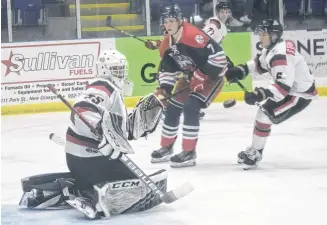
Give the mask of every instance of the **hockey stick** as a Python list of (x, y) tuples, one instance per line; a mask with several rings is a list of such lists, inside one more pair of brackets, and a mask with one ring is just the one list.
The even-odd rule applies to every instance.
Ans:
[[(169, 100), (177, 95), (181, 93), (187, 89), (191, 87), (188, 85), (186, 86), (172, 94), (171, 95), (161, 99), (159, 99), (160, 101), (161, 102)], [(143, 110), (147, 111), (152, 109), (156, 107), (161, 105), (163, 103), (161, 103), (151, 106), (147, 105), (147, 107)]]
[(168, 96), (164, 98), (159, 100), (164, 101), (169, 100), (182, 92), (191, 87), (188, 85), (183, 88), (175, 92), (169, 96)]
[[(173, 202), (183, 197), (193, 191), (195, 189), (191, 183), (187, 182), (175, 189), (167, 192), (166, 193), (162, 193), (155, 184), (126, 154), (123, 154), (120, 160), (123, 164), (129, 168), (145, 185), (148, 188), (154, 192), (160, 197), (162, 201), (168, 204)], [(87, 122), (79, 112), (77, 112), (75, 108), (73, 108), (67, 100), (59, 93), (57, 91), (50, 83), (48, 86), (49, 90), (55, 94), (66, 106), (80, 118), (83, 123), (88, 126), (91, 131), (101, 140), (101, 136), (98, 131), (98, 130), (94, 128), (91, 124)], [(65, 144), (64, 140), (57, 143)], [(54, 135), (50, 135), (50, 139), (54, 137)]]
[[(270, 119), (272, 123), (277, 124), (280, 122), (274, 118), (259, 102), (255, 102), (255, 105)], [(249, 92), (245, 87), (238, 79), (234, 79), (233, 82), (237, 83), (239, 86), (245, 93), (249, 93)]]
[(146, 43), (146, 41), (141, 39), (140, 38), (136, 36), (126, 32), (115, 27), (111, 25), (111, 21), (112, 17), (110, 16), (109, 15), (106, 19), (106, 25), (111, 28), (120, 32), (125, 35), (133, 38), (144, 43)]

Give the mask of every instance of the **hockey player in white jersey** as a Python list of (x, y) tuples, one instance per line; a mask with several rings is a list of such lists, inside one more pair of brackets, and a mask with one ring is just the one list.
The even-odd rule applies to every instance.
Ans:
[[(203, 29), (207, 34), (219, 44), (222, 46), (223, 41), (227, 35), (228, 34), (226, 24), (225, 26), (226, 21), (230, 16), (231, 15), (231, 11), (230, 6), (228, 2), (219, 2), (215, 7), (216, 12), (216, 16), (210, 18), (205, 21)], [(230, 68), (234, 66), (234, 65), (230, 58), (226, 55), (226, 56), (228, 63), (228, 68)]]
[(225, 24), (226, 20), (227, 20), (231, 13), (230, 7), (228, 3), (229, 2), (220, 2), (215, 6), (216, 12), (216, 16), (212, 17), (211, 17), (205, 21), (203, 29), (208, 35), (218, 43), (221, 44), (227, 34), (227, 28)]
[(298, 51), (294, 42), (289, 40), (282, 40), (283, 27), (278, 21), (269, 19), (270, 20), (263, 20), (261, 24), (256, 28), (255, 33), (260, 35), (260, 42), (262, 49), (261, 53), (257, 55), (255, 59), (247, 62), (246, 64), (240, 65), (230, 69), (226, 73), (226, 77), (228, 81), (232, 82), (243, 79), (250, 73), (269, 73), (272, 77), (272, 83), (267, 87), (256, 87), (254, 91), (245, 93), (245, 102), (250, 105), (255, 105), (256, 103), (266, 101), (261, 105), (268, 115), (259, 109), (255, 120), (253, 137), (251, 146), (238, 154), (238, 163), (245, 163), (245, 169), (256, 167), (258, 162), (262, 160), (262, 154), (268, 137), (271, 131), (272, 124), (278, 124), (286, 120), (305, 109), (318, 94), (315, 85), (314, 77), (311, 73), (308, 66)]
[[(160, 198), (143, 184), (130, 169), (125, 166), (119, 159), (123, 154), (117, 145), (126, 147), (124, 153), (134, 153), (133, 149), (128, 145), (128, 140), (134, 140), (153, 132), (156, 128), (162, 112), (162, 104), (153, 94), (143, 98), (132, 113), (128, 116), (123, 99), (123, 91), (131, 92), (131, 87), (127, 81), (128, 64), (124, 55), (115, 50), (108, 50), (100, 54), (97, 64), (98, 78), (90, 83), (73, 106), (93, 127), (97, 127), (98, 132), (103, 136), (101, 140), (86, 126), (74, 112), (71, 113), (69, 126), (66, 135), (66, 160), (70, 173), (63, 173), (35, 176), (21, 180), (24, 192), (20, 205), (25, 205), (30, 208), (44, 208), (61, 206), (66, 202), (85, 214), (88, 218), (92, 219), (130, 212), (142, 211), (153, 207), (163, 202)], [(167, 175), (166, 170), (161, 170), (150, 176), (160, 190), (165, 193), (166, 189)], [(154, 104), (148, 111), (144, 110), (147, 104)], [(112, 138), (113, 133), (115, 138)]]

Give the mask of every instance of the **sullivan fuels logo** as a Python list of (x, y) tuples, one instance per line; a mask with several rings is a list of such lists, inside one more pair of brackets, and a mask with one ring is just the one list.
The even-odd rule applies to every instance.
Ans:
[(95, 56), (91, 54), (81, 54), (77, 55), (69, 54), (64, 54), (60, 55), (56, 52), (42, 52), (38, 53), (35, 57), (26, 57), (22, 54), (18, 53), (15, 53), (11, 50), (9, 57), (4, 60), (0, 62), (6, 66), (6, 70), (4, 76), (14, 73), (21, 75), (21, 72), (49, 71), (62, 70), (68, 70), (70, 75), (89, 75), (94, 73), (93, 69), (95, 61)]

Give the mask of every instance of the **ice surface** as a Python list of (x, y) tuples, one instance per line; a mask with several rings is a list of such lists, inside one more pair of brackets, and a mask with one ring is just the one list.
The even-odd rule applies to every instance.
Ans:
[[(159, 146), (160, 134), (160, 127), (148, 140), (142, 139), (132, 143), (137, 153), (130, 157), (143, 169), (149, 173), (161, 168), (169, 170), (168, 189), (178, 185), (189, 179), (194, 185), (196, 190), (181, 200), (169, 205), (161, 205), (151, 210), (145, 212), (113, 217), (109, 221), (105, 220), (94, 222), (88, 221), (78, 212), (74, 210), (48, 211), (20, 210), (17, 205), (22, 193), (19, 180), (24, 177), (43, 173), (67, 171), (63, 149), (48, 140), (49, 133), (53, 132), (64, 135), (69, 117), (68, 113), (55, 113), (2, 117), (2, 145), (1, 165), (2, 169), (1, 192), (2, 224), (51, 225), (77, 224), (144, 225), (248, 225), (327, 225), (327, 98), (322, 98), (313, 102), (308, 109), (286, 122), (273, 127), (272, 135), (268, 141), (263, 158), (258, 170), (252, 171), (243, 171), (236, 161), (237, 153), (245, 148), (250, 144), (256, 108), (240, 103), (229, 109), (224, 109), (221, 104), (214, 104), (206, 111), (207, 115), (201, 123), (200, 139), (198, 143), (198, 153), (197, 166), (193, 168), (173, 169), (167, 164), (150, 164), (150, 154), (153, 149)], [(180, 143), (180, 138), (174, 150), (179, 151)]]

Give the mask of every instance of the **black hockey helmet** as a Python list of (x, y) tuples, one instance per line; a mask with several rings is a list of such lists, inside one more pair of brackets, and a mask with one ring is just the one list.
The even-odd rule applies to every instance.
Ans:
[(174, 4), (172, 5), (167, 6), (163, 9), (162, 16), (162, 21), (167, 18), (177, 18), (175, 19), (179, 20), (183, 19), (183, 15), (180, 7), (178, 4)]
[(280, 41), (283, 34), (283, 29), (284, 31), (282, 24), (276, 20), (271, 19), (267, 19), (265, 20), (264, 20), (257, 26), (255, 30), (255, 34), (259, 34), (258, 35), (263, 32), (267, 32), (270, 37), (272, 45)]
[(222, 9), (230, 9), (230, 6), (228, 2), (218, 2), (216, 6), (215, 7), (216, 12), (220, 11)]

